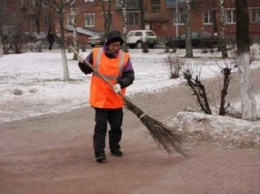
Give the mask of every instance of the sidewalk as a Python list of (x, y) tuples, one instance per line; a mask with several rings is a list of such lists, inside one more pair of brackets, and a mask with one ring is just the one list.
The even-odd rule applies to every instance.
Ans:
[[(260, 150), (223, 149), (217, 145), (207, 143), (191, 144), (188, 148), (190, 156), (186, 158), (178, 154), (169, 157), (163, 149), (158, 148), (146, 129), (138, 119), (130, 111), (125, 110), (122, 145), (125, 157), (119, 158), (111, 157), (107, 149), (107, 162), (103, 164), (96, 163), (93, 157), (92, 140), (94, 121), (92, 108), (83, 108), (60, 114), (50, 114), (18, 121), (0, 124), (0, 194), (105, 194), (232, 194), (260, 194)], [(130, 100), (149, 115), (159, 120), (163, 120), (169, 116), (174, 115), (188, 106), (192, 106), (194, 102), (188, 94), (188, 87), (179, 87), (152, 94), (134, 97)], [(255, 91), (260, 91), (259, 80), (260, 70), (258, 69), (253, 72), (252, 80)], [(231, 98), (239, 95), (237, 81), (232, 87), (230, 94)]]

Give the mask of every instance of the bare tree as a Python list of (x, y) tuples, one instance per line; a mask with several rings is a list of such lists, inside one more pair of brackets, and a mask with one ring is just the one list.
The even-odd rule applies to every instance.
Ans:
[(248, 1), (246, 0), (235, 0), (236, 16), (236, 30), (237, 52), (237, 65), (239, 70), (240, 76), (240, 88), (241, 102), (241, 106), (242, 118), (248, 120), (256, 120), (256, 102), (254, 96), (253, 89), (250, 77), (250, 52), (249, 45), (250, 47), (249, 34), (249, 29), (248, 6)]
[(102, 0), (101, 3), (102, 1), (102, 9), (104, 21), (104, 30), (105, 34), (110, 31), (110, 29), (112, 22), (111, 4), (112, 0), (108, 0), (107, 5), (106, 7), (106, 2)]
[(58, 20), (60, 27), (60, 33), (61, 43), (60, 41), (61, 49), (62, 60), (63, 70), (63, 79), (64, 81), (68, 81), (70, 79), (68, 66), (66, 53), (65, 36), (64, 30), (65, 32), (64, 23), (64, 8), (65, 10), (66, 6), (69, 6), (70, 2), (71, 1), (62, 1), (50, 0), (46, 0), (45, 3), (47, 3), (53, 11), (54, 10), (58, 15)]
[(28, 37), (21, 31), (22, 30), (18, 27), (23, 25), (23, 23), (21, 19), (23, 16), (23, 11), (21, 3), (17, 0), (12, 0), (8, 1), (0, 1), (0, 30), (1, 28), (0, 34), (3, 47), (3, 52), (6, 53), (11, 53), (9, 52), (17, 53), (21, 53), (22, 47), (24, 43), (26, 43)]
[(191, 94), (195, 96), (197, 101), (200, 106), (202, 111), (206, 114), (212, 114), (208, 100), (207, 92), (204, 85), (201, 81), (200, 77), (197, 75), (194, 79), (192, 73), (190, 69), (188, 69), (183, 72), (184, 79), (187, 81), (187, 85), (192, 89), (193, 93), (194, 94)]
[[(70, 4), (70, 9), (71, 19), (71, 23), (73, 27), (73, 47), (78, 51), (79, 51), (77, 39), (78, 39), (77, 32), (76, 16), (75, 6), (77, 1), (77, 0), (72, 0)], [(77, 58), (77, 56), (74, 52), (73, 59), (76, 60)]]
[(26, 4), (29, 6), (29, 7), (34, 13), (33, 17), (35, 17), (36, 24), (37, 30), (38, 35), (41, 31), (41, 22), (42, 10), (42, 6), (43, 0), (38, 0), (36, 1), (31, 1)]
[(178, 55), (175, 56), (175, 57), (171, 55), (168, 55), (167, 58), (165, 58), (166, 67), (169, 72), (169, 78), (171, 79), (175, 79), (180, 77), (180, 72), (184, 65), (184, 61), (178, 57)]
[(212, 20), (212, 36), (213, 34), (212, 38), (212, 42), (211, 53), (215, 52), (214, 51), (213, 49), (214, 47), (214, 36), (218, 35), (218, 27), (219, 27), (217, 23), (217, 13), (219, 9), (218, 10), (219, 6), (218, 1), (214, 0), (205, 0), (207, 1), (207, 5), (211, 6), (210, 7), (210, 16)]
[(228, 87), (229, 87), (231, 71), (232, 69), (228, 67), (222, 69), (222, 73), (224, 77), (223, 82), (223, 87), (221, 91), (221, 97), (220, 102), (219, 115), (225, 115), (226, 113), (226, 109), (230, 106), (229, 102), (226, 106), (226, 98), (228, 91)]

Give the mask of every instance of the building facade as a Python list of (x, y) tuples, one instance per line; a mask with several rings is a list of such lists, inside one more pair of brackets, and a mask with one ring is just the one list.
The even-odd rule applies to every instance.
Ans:
[[(78, 30), (78, 38), (87, 41), (87, 38), (95, 33), (111, 29), (115, 29), (122, 32), (124, 23), (122, 12), (123, 9), (122, 0), (74, 0), (72, 5), (72, 0), (60, 0), (56, 2), (63, 3), (64, 21), (65, 30), (66, 37), (70, 37), (74, 27), (73, 18), (75, 18), (75, 25)], [(127, 30), (144, 29), (151, 29), (160, 37), (164, 37), (168, 38), (175, 37), (185, 32), (185, 0), (126, 0), (127, 26)], [(0, 35), (8, 34), (10, 30), (15, 27), (24, 32), (48, 32), (48, 30), (55, 31), (56, 34), (60, 34), (60, 29), (58, 13), (58, 9), (49, 5), (50, 0), (46, 1), (38, 0), (1, 0), (1, 16), (6, 15), (10, 17), (1, 17), (0, 21), (1, 32)], [(212, 33), (219, 31), (219, 1), (213, 0), (202, 1), (198, 0), (193, 0), (191, 6), (191, 27), (192, 31), (206, 31)], [(248, 0), (249, 26), (250, 36), (256, 39), (260, 39), (260, 0)], [(227, 36), (235, 36), (236, 32), (236, 20), (234, 0), (226, 0), (224, 5), (225, 9), (225, 32)]]
[[(127, 31), (137, 29), (149, 29), (154, 30), (159, 37), (174, 37), (185, 32), (185, 5), (184, 0), (127, 0)], [(116, 29), (122, 31), (123, 27), (122, 6), (122, 1), (118, 0), (112, 1), (109, 7), (109, 1), (103, 0), (78, 0), (76, 8), (77, 16), (77, 26), (96, 32), (100, 32), (104, 31), (105, 17), (109, 17), (109, 12), (111, 15), (111, 20), (107, 20), (110, 24), (110, 29)], [(194, 31), (206, 31), (212, 33), (219, 31), (219, 20), (220, 16), (219, 9), (219, 2), (212, 0), (206, 1), (194, 1), (191, 5), (191, 12), (192, 16), (191, 23), (191, 29)], [(248, 0), (249, 25), (250, 35), (254, 37), (260, 37), (260, 0)], [(225, 31), (227, 36), (235, 36), (236, 30), (236, 23), (235, 6), (233, 0), (226, 0), (224, 5), (225, 9)]]

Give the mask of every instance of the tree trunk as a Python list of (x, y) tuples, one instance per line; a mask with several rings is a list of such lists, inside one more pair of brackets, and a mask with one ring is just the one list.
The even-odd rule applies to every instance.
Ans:
[(249, 38), (249, 27), (248, 8), (248, 4), (247, 0), (237, 0), (235, 1), (236, 13), (236, 30), (237, 52), (237, 65), (239, 70), (240, 76), (240, 88), (241, 102), (241, 106), (242, 118), (248, 120), (256, 120), (256, 103), (253, 92), (253, 88), (251, 83), (250, 74), (250, 52), (249, 45), (250, 47)]
[(112, 16), (111, 11), (111, 0), (108, 0), (108, 6), (106, 10), (105, 2), (103, 0), (102, 3), (102, 7), (104, 22), (104, 29), (105, 35), (110, 31), (111, 25)]
[[(47, 0), (44, 2), (48, 4), (53, 11), (57, 12), (57, 16), (59, 21), (60, 29), (60, 36), (61, 40), (60, 44), (61, 48), (62, 64), (63, 68), (63, 79), (64, 81), (68, 81), (70, 79), (68, 66), (66, 54), (66, 50), (64, 28), (64, 12), (65, 6), (69, 4), (71, 2), (65, 1)], [(51, 29), (51, 23), (53, 22), (50, 22), (50, 28), (48, 29)], [(50, 15), (49, 14), (51, 20), (51, 13)]]
[(191, 3), (190, 1), (192, 0), (186, 0), (185, 4), (186, 6), (186, 57), (191, 58), (193, 57), (193, 53), (191, 37)]
[(227, 58), (228, 56), (226, 44), (225, 35), (225, 15), (224, 4), (224, 0), (220, 0), (220, 34), (219, 39), (220, 49), (222, 53), (222, 58)]
[(140, 7), (140, 15), (141, 25), (141, 29), (145, 29), (145, 24), (144, 19), (145, 9), (143, 5), (143, 0), (141, 0), (139, 1), (140, 5), (139, 3)]
[[(73, 29), (73, 47), (79, 52), (78, 44), (77, 39), (77, 27), (76, 23), (75, 8), (75, 1), (72, 1), (70, 6), (71, 6), (72, 23)], [(74, 52), (73, 57), (74, 58), (72, 59), (77, 60), (77, 56)]]
[(61, 53), (62, 57), (63, 73), (63, 79), (64, 81), (68, 81), (70, 78), (69, 73), (67, 60), (66, 53), (65, 39), (64, 30), (64, 14), (63, 12), (64, 6), (61, 1), (60, 5), (59, 10), (60, 28), (61, 40)]
[(126, 39), (127, 31), (127, 19), (126, 4), (126, 0), (122, 0), (122, 9), (123, 25), (123, 37), (124, 41), (123, 46), (123, 50), (124, 52), (128, 52), (128, 51), (127, 47), (126, 42), (127, 37)]

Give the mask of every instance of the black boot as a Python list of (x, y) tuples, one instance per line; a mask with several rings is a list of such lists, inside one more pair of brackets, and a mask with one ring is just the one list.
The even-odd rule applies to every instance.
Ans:
[(102, 162), (105, 160), (106, 160), (106, 156), (104, 150), (103, 152), (99, 152), (95, 153), (95, 155), (96, 161), (101, 163)]
[(118, 149), (111, 149), (111, 155), (118, 157), (122, 157), (123, 156), (123, 152)]

